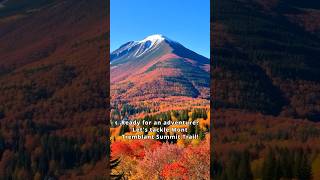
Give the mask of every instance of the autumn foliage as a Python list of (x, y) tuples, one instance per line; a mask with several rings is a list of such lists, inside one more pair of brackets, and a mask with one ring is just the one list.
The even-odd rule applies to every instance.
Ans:
[(189, 179), (187, 175), (188, 170), (180, 163), (175, 162), (170, 164), (165, 165), (161, 173), (161, 176), (165, 179), (178, 179), (187, 180)]
[[(180, 147), (176, 144), (164, 143), (160, 143), (159, 141), (149, 140), (132, 140), (130, 141), (120, 141), (112, 143), (112, 156), (116, 156), (121, 157), (122, 160), (117, 170), (125, 172), (125, 176), (128, 178), (137, 179), (141, 178), (154, 179), (177, 179), (177, 177), (184, 179), (210, 179), (210, 157), (209, 140), (203, 140), (203, 144), (195, 145), (190, 144), (185, 147)], [(130, 147), (139, 147), (132, 149)], [(143, 153), (143, 157), (139, 155)]]

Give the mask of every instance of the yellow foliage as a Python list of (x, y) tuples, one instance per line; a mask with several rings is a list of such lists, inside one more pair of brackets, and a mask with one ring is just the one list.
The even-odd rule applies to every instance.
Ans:
[(182, 139), (178, 139), (177, 141), (177, 145), (180, 147), (185, 147), (185, 141)]
[(119, 127), (111, 128), (110, 129), (110, 133), (111, 135), (109, 136), (118, 136), (120, 132), (121, 126), (117, 126)]
[(152, 136), (156, 136), (157, 133), (155, 132), (148, 132), (148, 135), (150, 136), (154, 135)]
[(135, 168), (138, 162), (136, 158), (133, 158), (129, 156), (123, 156), (121, 160), (120, 165), (114, 170), (116, 174), (117, 173), (122, 172), (126, 174), (124, 175), (130, 179), (134, 179), (137, 173), (137, 169)]
[(171, 116), (172, 121), (178, 121), (178, 120), (172, 113)]
[(319, 153), (314, 161), (313, 160), (312, 167), (312, 175), (314, 180), (320, 180), (320, 170), (319, 172), (320, 168), (320, 155)]
[(199, 119), (199, 124), (201, 129), (203, 129), (205, 131), (209, 131), (210, 125), (210, 120), (208, 117), (207, 119), (199, 118), (198, 121)]
[(262, 158), (260, 159), (258, 159), (251, 162), (251, 170), (254, 177), (254, 179), (258, 179), (261, 178), (262, 174), (262, 170), (261, 172), (262, 168), (264, 159)]
[(193, 139), (191, 142), (192, 145), (197, 145), (201, 142), (200, 139)]

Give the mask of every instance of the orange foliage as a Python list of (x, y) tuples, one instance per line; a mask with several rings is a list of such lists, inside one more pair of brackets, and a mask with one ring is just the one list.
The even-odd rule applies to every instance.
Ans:
[(114, 157), (116, 157), (126, 155), (132, 155), (133, 153), (133, 151), (128, 143), (119, 141), (117, 142), (115, 142), (111, 144), (111, 148), (112, 152), (111, 156)]
[(189, 180), (188, 176), (186, 175), (188, 171), (186, 167), (184, 167), (181, 163), (177, 162), (176, 162), (169, 164), (165, 165), (161, 173), (161, 176), (165, 179), (176, 179)]

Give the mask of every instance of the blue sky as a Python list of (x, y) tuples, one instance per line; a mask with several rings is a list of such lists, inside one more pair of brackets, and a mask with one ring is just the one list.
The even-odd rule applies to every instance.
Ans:
[(123, 44), (129, 41), (136, 40), (141, 40), (150, 35), (155, 34), (162, 34), (173, 40), (178, 41), (186, 47), (198, 53), (207, 57), (210, 57), (210, 0), (131, 0), (111, 0), (110, 13), (110, 44), (111, 52)]

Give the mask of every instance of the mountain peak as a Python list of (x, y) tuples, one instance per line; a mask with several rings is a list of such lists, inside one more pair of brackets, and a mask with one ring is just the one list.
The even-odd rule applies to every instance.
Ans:
[(111, 60), (121, 57), (126, 56), (131, 54), (133, 58), (134, 57), (138, 57), (142, 56), (146, 53), (151, 51), (157, 48), (161, 43), (165, 41), (169, 42), (173, 42), (166, 37), (160, 34), (155, 34), (147, 37), (142, 40), (138, 41), (131, 41), (123, 45), (118, 49), (111, 53)]
[(166, 37), (160, 34), (153, 34), (155, 35), (151, 35), (140, 41), (138, 42), (143, 42), (152, 41), (150, 42), (162, 41), (168, 38), (166, 38)]
[(114, 64), (113, 65), (130, 61), (130, 60), (135, 59), (143, 58), (147, 55), (153, 56), (153, 54), (156, 55), (167, 53), (169, 54), (172, 53), (178, 56), (186, 58), (194, 59), (200, 62), (207, 62), (208, 59), (184, 47), (183, 45), (176, 41), (172, 40), (165, 36), (161, 34), (156, 34), (145, 37), (143, 40), (137, 41), (130, 41), (124, 44), (110, 54), (110, 64)]

